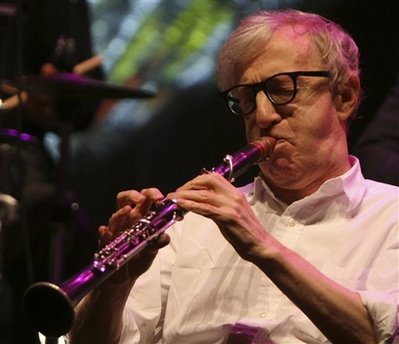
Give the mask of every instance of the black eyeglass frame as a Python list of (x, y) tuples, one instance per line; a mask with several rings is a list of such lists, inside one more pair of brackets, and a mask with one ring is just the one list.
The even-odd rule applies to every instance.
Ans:
[[(229, 93), (236, 88), (245, 86), (250, 88), (254, 94), (254, 100), (259, 91), (263, 91), (271, 103), (278, 106), (287, 104), (294, 100), (297, 93), (297, 79), (299, 76), (322, 77), (330, 77), (330, 71), (323, 71), (304, 71), (284, 72), (276, 74), (260, 82), (252, 84), (239, 84), (232, 87), (224, 91), (220, 92), (220, 94), (223, 98), (229, 110), (235, 115), (241, 116), (245, 116), (249, 114), (255, 110), (256, 106), (256, 100), (253, 101), (253, 106), (250, 111), (248, 111), (245, 113), (238, 113), (232, 110), (229, 104), (231, 97), (229, 97)], [(290, 99), (286, 101), (282, 102), (276, 102), (273, 98), (268, 92), (267, 85), (272, 79), (282, 75), (286, 75), (290, 77), (293, 82), (294, 88), (293, 93)]]

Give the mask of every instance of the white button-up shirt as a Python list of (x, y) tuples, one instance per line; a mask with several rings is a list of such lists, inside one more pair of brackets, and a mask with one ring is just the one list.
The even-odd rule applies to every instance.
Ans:
[[(214, 222), (204, 217), (189, 212), (182, 221), (167, 230), (172, 242), (160, 251), (149, 271), (139, 278), (132, 291), (124, 313), (124, 327), (121, 343), (143, 343), (204, 344), (225, 343), (229, 335), (238, 325), (252, 329), (252, 343), (330, 343), (300, 309), (295, 306), (256, 266), (240, 258), (230, 244), (223, 238)], [(242, 189), (264, 227), (268, 231), (284, 245), (298, 253), (315, 266), (323, 273), (344, 286), (359, 293), (373, 320), (379, 343), (390, 343), (398, 326), (398, 299), (399, 279), (398, 236), (399, 188), (363, 179), (358, 161), (352, 157), (353, 167), (346, 173), (323, 184), (317, 192), (288, 206), (277, 199), (260, 178)]]

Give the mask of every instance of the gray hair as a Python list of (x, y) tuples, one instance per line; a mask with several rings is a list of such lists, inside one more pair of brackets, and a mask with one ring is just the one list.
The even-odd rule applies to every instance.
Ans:
[(262, 47), (271, 37), (275, 31), (288, 26), (301, 28), (301, 32), (309, 36), (312, 44), (311, 48), (315, 50), (320, 56), (331, 76), (330, 81), (330, 87), (334, 95), (339, 94), (353, 75), (359, 78), (359, 53), (358, 48), (352, 37), (337, 24), (319, 15), (295, 10), (283, 10), (281, 11), (262, 11), (244, 18), (238, 27), (234, 30), (225, 43), (220, 52), (217, 65), (219, 89), (223, 90), (235, 85), (248, 63), (262, 52)]

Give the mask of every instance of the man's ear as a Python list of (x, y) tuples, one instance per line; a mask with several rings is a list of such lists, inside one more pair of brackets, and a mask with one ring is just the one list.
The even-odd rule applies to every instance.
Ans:
[(340, 120), (344, 122), (348, 120), (352, 114), (356, 109), (359, 101), (360, 93), (360, 79), (356, 76), (351, 76), (348, 81), (344, 84), (339, 86), (338, 93), (335, 97), (334, 101), (337, 111)]

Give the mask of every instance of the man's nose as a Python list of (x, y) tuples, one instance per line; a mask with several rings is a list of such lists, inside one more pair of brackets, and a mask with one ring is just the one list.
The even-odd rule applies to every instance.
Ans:
[(255, 119), (256, 123), (260, 128), (267, 129), (280, 122), (282, 118), (280, 114), (277, 110), (275, 105), (271, 103), (271, 102), (268, 98), (265, 93), (261, 91), (256, 96), (256, 100)]

